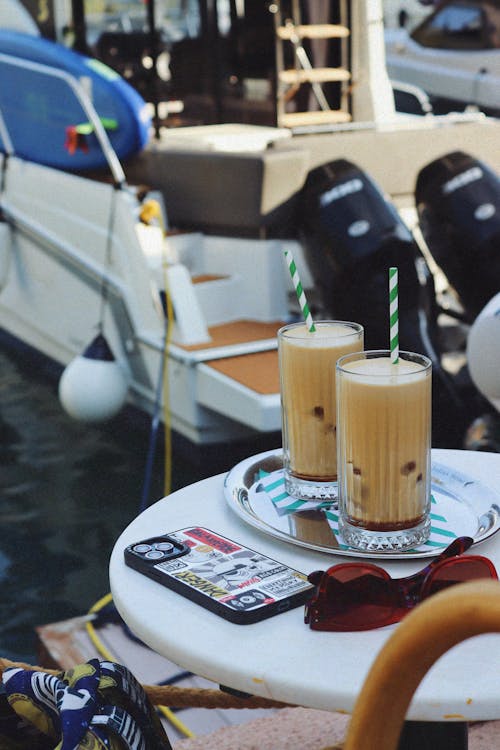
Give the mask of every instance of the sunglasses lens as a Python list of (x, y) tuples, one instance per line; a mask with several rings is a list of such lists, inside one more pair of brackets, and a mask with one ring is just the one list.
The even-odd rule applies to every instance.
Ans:
[(324, 574), (311, 612), (310, 624), (313, 629), (322, 630), (349, 631), (370, 629), (394, 622), (395, 603), (394, 589), (391, 585), (390, 577), (385, 571), (374, 566), (365, 566), (361, 564), (335, 566)]
[(429, 577), (422, 591), (422, 598), (438, 592), (452, 585), (463, 582), (484, 578), (498, 578), (494, 566), (486, 559), (475, 557), (451, 558), (445, 561), (436, 568)]

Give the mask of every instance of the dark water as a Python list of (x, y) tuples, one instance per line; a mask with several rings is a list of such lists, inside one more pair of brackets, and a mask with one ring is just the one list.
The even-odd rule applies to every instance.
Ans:
[[(99, 599), (109, 591), (108, 560), (115, 541), (123, 529), (138, 514), (145, 484), (145, 471), (150, 435), (149, 419), (127, 411), (105, 425), (91, 426), (74, 421), (63, 412), (57, 397), (57, 378), (52, 370), (30, 356), (0, 347), (0, 583), (2, 595), (0, 622), (0, 656), (35, 663), (35, 626), (83, 614)], [(247, 455), (278, 445), (277, 437), (272, 436), (253, 444), (220, 448), (209, 451), (193, 451), (174, 438), (172, 488), (176, 489), (206, 476), (226, 470)], [(164, 494), (163, 447), (160, 435), (147, 501), (159, 500)]]

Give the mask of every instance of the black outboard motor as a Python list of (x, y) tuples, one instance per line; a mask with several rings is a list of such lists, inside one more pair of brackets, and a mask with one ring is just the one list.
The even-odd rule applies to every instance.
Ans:
[(464, 309), (466, 319), (471, 323), (486, 304), (500, 289), (500, 178), (485, 164), (465, 153), (456, 151), (446, 155), (430, 163), (421, 170), (417, 178), (415, 196), (422, 234), (434, 258), (456, 291)]
[(386, 200), (375, 183), (355, 165), (345, 160), (337, 160), (312, 170), (302, 191), (298, 227), (308, 264), (321, 300), (322, 314), (328, 318), (357, 321), (365, 327), (365, 349), (389, 349), (389, 306), (388, 271), (391, 266), (398, 266), (399, 288), (399, 348), (425, 354), (433, 361), (433, 446), (462, 448), (462, 438), (470, 421), (469, 415), (451, 377), (441, 368), (437, 322), (438, 312), (433, 278), (418, 245), (390, 202)]
[(389, 348), (388, 270), (390, 266), (397, 266), (399, 279), (399, 337), (401, 349), (424, 353), (433, 358), (437, 345), (437, 313), (433, 280), (426, 263), (410, 232), (390, 202), (385, 199), (377, 185), (358, 167), (346, 160), (340, 159), (321, 166), (310, 172), (301, 196), (299, 229), (307, 261), (320, 297), (325, 317), (361, 322), (365, 329), (365, 347), (369, 349)]

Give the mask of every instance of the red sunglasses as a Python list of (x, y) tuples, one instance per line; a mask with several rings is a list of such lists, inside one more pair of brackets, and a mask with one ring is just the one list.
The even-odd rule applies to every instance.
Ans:
[(315, 593), (305, 608), (305, 622), (313, 629), (323, 631), (361, 631), (380, 627), (398, 622), (423, 599), (453, 584), (480, 578), (499, 579), (496, 570), (491, 560), (481, 556), (460, 556), (474, 543), (471, 537), (458, 537), (445, 550), (420, 572), (407, 577), (394, 579), (381, 567), (368, 563), (348, 563), (332, 566), (326, 571), (315, 571), (308, 576), (308, 580), (317, 587)]

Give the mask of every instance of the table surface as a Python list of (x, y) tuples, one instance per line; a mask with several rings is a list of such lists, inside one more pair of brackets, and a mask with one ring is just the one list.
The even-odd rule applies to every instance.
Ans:
[[(119, 612), (132, 631), (154, 650), (186, 669), (223, 685), (264, 697), (326, 710), (351, 712), (360, 688), (377, 653), (397, 625), (356, 633), (323, 633), (310, 630), (304, 623), (302, 606), (260, 622), (248, 625), (233, 624), (127, 567), (123, 560), (123, 550), (129, 544), (156, 534), (171, 532), (194, 524), (206, 527), (306, 573), (353, 559), (308, 549), (273, 537), (251, 526), (238, 516), (225, 500), (223, 488), (225, 475), (221, 474), (188, 486), (157, 502), (137, 517), (121, 534), (114, 547), (110, 562), (110, 581), (113, 598)], [(461, 643), (443, 656), (430, 670), (416, 692), (408, 714), (409, 719), (435, 721), (500, 719), (500, 634), (485, 634)], [(491, 488), (500, 489), (500, 454), (450, 450), (433, 450), (431, 459), (473, 477)], [(395, 576), (408, 575), (422, 568), (430, 559), (375, 560)], [(496, 534), (470, 550), (491, 558), (500, 573), (500, 534)]]

